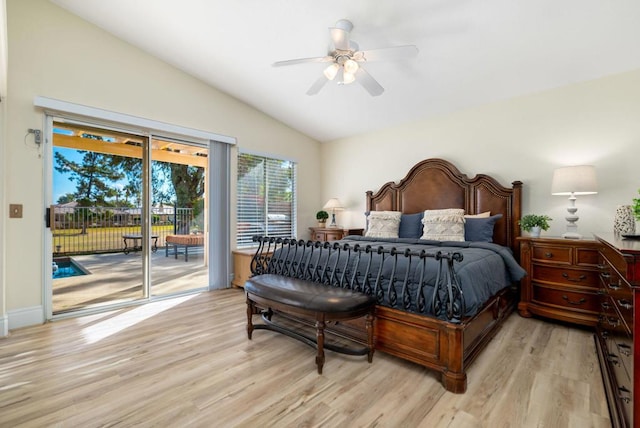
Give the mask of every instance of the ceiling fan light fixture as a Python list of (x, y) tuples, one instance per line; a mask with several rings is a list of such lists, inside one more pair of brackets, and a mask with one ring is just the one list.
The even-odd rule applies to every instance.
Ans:
[(359, 67), (358, 63), (352, 59), (349, 59), (345, 61), (343, 66), (344, 68), (345, 73), (348, 73), (354, 75), (357, 71)]
[(354, 82), (355, 80), (355, 75), (352, 73), (350, 73), (345, 70), (343, 74), (343, 83), (345, 84), (349, 84)]
[(338, 72), (340, 67), (337, 63), (333, 63), (325, 69), (323, 73), (328, 80), (334, 80)]

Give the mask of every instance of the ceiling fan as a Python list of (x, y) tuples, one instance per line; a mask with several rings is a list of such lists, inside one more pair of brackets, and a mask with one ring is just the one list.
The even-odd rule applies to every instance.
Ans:
[(306, 93), (311, 96), (317, 94), (328, 81), (338, 79), (338, 84), (349, 84), (356, 81), (360, 84), (373, 96), (380, 96), (385, 90), (360, 64), (369, 61), (405, 59), (416, 56), (418, 52), (417, 46), (407, 45), (360, 51), (357, 43), (349, 39), (349, 34), (353, 28), (353, 24), (348, 19), (342, 19), (336, 22), (335, 27), (329, 27), (333, 48), (327, 56), (295, 59), (275, 62), (273, 66), (285, 66), (306, 63), (330, 63), (323, 73), (310, 88)]

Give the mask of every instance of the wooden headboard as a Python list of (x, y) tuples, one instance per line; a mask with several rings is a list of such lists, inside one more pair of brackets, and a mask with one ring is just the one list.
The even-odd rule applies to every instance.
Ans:
[(391, 182), (386, 183), (377, 192), (367, 191), (366, 196), (366, 211), (377, 211), (388, 210), (411, 214), (430, 209), (463, 208), (467, 214), (475, 214), (490, 211), (491, 215), (502, 213), (503, 217), (494, 225), (494, 242), (511, 248), (518, 255), (518, 243), (516, 239), (520, 234), (519, 220), (521, 216), (521, 200), (522, 182), (514, 181), (511, 188), (502, 186), (498, 181), (488, 175), (480, 174), (471, 179), (462, 173), (451, 163), (442, 159), (433, 158), (422, 161), (415, 165), (399, 183)]

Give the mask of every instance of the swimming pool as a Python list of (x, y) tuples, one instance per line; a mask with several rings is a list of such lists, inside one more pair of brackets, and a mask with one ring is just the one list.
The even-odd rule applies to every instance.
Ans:
[(70, 257), (60, 257), (53, 259), (52, 268), (53, 279), (66, 278), (76, 276), (86, 275), (90, 273), (77, 262)]

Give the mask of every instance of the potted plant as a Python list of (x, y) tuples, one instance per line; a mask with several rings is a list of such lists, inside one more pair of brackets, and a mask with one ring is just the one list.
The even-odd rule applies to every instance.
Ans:
[(524, 231), (529, 232), (532, 237), (540, 237), (540, 230), (548, 230), (550, 226), (548, 222), (552, 220), (549, 216), (545, 215), (528, 214), (524, 216), (519, 220), (518, 224)]
[[(636, 221), (640, 221), (640, 198), (634, 198), (632, 208), (634, 216), (636, 220)], [(638, 191), (639, 195), (640, 193), (640, 188)]]
[(316, 213), (316, 218), (318, 222), (318, 226), (320, 227), (324, 227), (329, 216), (329, 215), (326, 211), (322, 210), (321, 210)]

